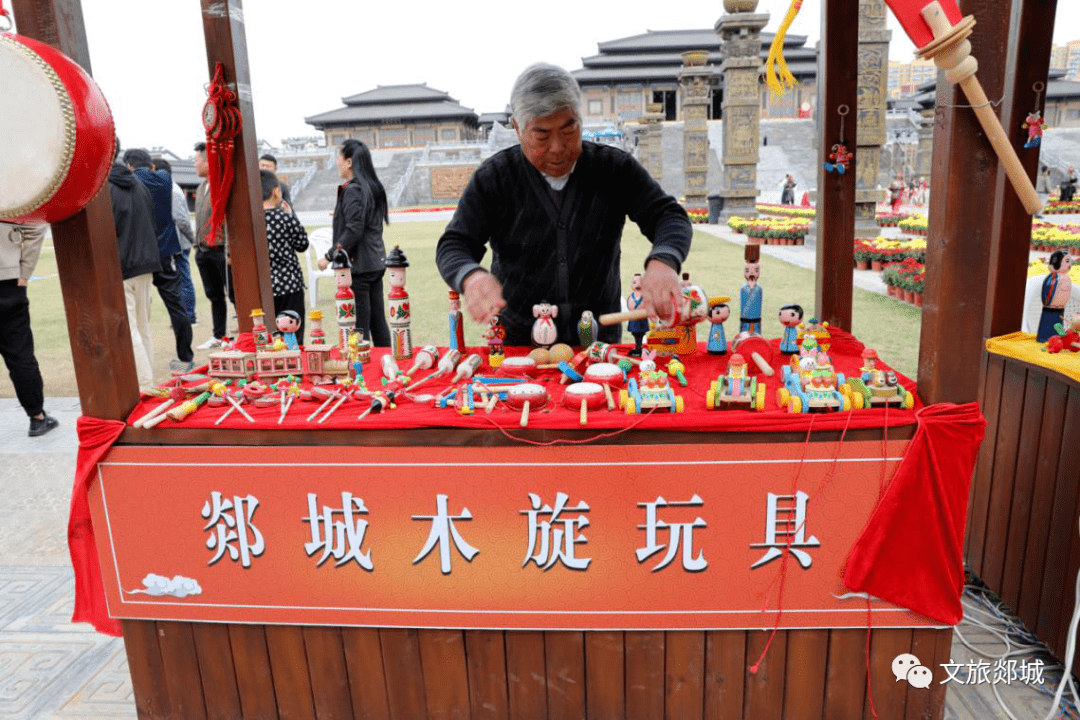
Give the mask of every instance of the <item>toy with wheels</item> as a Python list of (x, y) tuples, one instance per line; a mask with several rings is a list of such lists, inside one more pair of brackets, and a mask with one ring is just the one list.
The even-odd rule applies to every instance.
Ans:
[(649, 411), (655, 409), (667, 409), (671, 412), (684, 412), (684, 401), (682, 397), (677, 395), (666, 381), (667, 375), (661, 372), (656, 373), (641, 373), (645, 376), (657, 375), (664, 380), (660, 382), (658, 378), (646, 377), (642, 385), (638, 385), (638, 379), (630, 379), (626, 390), (620, 390), (620, 406), (629, 414), (635, 414)]
[(894, 371), (871, 368), (863, 372), (862, 377), (852, 377), (841, 387), (841, 391), (851, 395), (855, 409), (891, 406), (906, 409), (913, 409), (915, 396), (898, 383)]
[(737, 353), (730, 357), (728, 375), (723, 375), (711, 383), (706, 395), (706, 409), (728, 409), (732, 408), (753, 409), (759, 411), (764, 410), (766, 388), (764, 382), (759, 382), (757, 377), (747, 375), (746, 361), (741, 354)]
[[(849, 388), (844, 384), (844, 376), (834, 372), (830, 366), (805, 367), (793, 372), (790, 366), (785, 365), (782, 369), (784, 385), (777, 390), (777, 404), (792, 413), (818, 411), (846, 411), (852, 409), (853, 405), (852, 395)], [(837, 387), (842, 387), (846, 392), (842, 391)]]

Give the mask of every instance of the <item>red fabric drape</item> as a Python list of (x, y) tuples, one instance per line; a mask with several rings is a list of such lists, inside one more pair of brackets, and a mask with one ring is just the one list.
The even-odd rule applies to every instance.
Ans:
[(68, 524), (68, 544), (75, 575), (75, 604), (72, 622), (90, 622), (97, 631), (114, 636), (122, 635), (120, 622), (109, 616), (88, 502), (88, 490), (98, 463), (106, 455), (125, 427), (126, 423), (83, 416), (78, 419), (77, 428), (80, 443)]
[(964, 580), (963, 543), (970, 480), (986, 423), (976, 402), (961, 405), (941, 404), (925, 407), (917, 413), (918, 429), (888, 488), (849, 555), (844, 576), (844, 585), (852, 591), (867, 593), (949, 625), (956, 625), (963, 617), (961, 601)]

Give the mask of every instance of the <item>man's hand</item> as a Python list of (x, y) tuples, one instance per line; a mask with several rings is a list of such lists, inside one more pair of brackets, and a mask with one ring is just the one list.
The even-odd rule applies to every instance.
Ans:
[(329, 261), (324, 257), (320, 257), (317, 262), (319, 270), (325, 270), (329, 264)]
[(485, 323), (501, 312), (506, 305), (502, 292), (501, 285), (495, 276), (485, 271), (480, 270), (469, 274), (463, 283), (462, 292), (465, 309), (472, 320), (479, 323)]
[(653, 259), (646, 264), (646, 271), (642, 278), (642, 286), (643, 306), (651, 310), (651, 314), (663, 321), (672, 319), (674, 308), (671, 301), (681, 293), (678, 274), (673, 268), (659, 260)]
[(20, 286), (25, 287), (29, 284), (26, 278), (23, 278), (19, 277), (17, 281), (17, 285)]

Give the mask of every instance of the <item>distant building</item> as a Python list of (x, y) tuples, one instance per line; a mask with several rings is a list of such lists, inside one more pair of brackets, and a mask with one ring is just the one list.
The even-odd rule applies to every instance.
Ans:
[(473, 110), (462, 106), (446, 92), (429, 87), (425, 84), (381, 86), (343, 99), (344, 107), (305, 118), (305, 122), (323, 132), (327, 146), (335, 146), (349, 138), (360, 139), (373, 148), (422, 147), (428, 143), (473, 140), (477, 137), (478, 117)]
[(888, 99), (899, 99), (916, 95), (921, 85), (935, 80), (937, 71), (936, 66), (932, 60), (916, 59), (911, 62), (889, 61), (888, 94)]
[(1050, 68), (1064, 71), (1064, 78), (1070, 80), (1080, 79), (1080, 40), (1073, 40), (1061, 46), (1056, 45), (1052, 47)]
[[(681, 120), (682, 97), (677, 74), (682, 65), (681, 53), (692, 50), (709, 50), (708, 64), (713, 70), (709, 119), (721, 119), (723, 103), (723, 80), (720, 70), (723, 54), (721, 38), (711, 28), (667, 31), (648, 31), (644, 34), (598, 43), (599, 54), (583, 58), (583, 68), (572, 71), (583, 91), (584, 123), (601, 124), (635, 120), (645, 113), (647, 103), (662, 103), (666, 120)], [(772, 96), (763, 82), (761, 88), (762, 117), (798, 117), (801, 109), (806, 113), (814, 107), (816, 91), (817, 50), (805, 47), (806, 36), (787, 35), (784, 44), (785, 59), (798, 83), (797, 87), (778, 98)], [(771, 33), (761, 33), (761, 59), (764, 66), (773, 37)]]
[[(1045, 111), (1043, 117), (1049, 128), (1080, 127), (1080, 81), (1066, 79), (1064, 69), (1050, 70), (1047, 83)], [(936, 100), (936, 80), (918, 87), (919, 94), (912, 98), (923, 110), (934, 109)]]

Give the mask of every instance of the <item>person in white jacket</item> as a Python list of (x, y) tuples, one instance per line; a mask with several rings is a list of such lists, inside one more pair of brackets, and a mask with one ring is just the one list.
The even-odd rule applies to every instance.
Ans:
[(58, 426), (59, 422), (44, 411), (43, 382), (35, 355), (31, 327), (27, 286), (39, 258), (45, 232), (45, 225), (17, 225), (0, 222), (0, 352), (7, 367), (18, 400), (30, 418), (29, 436), (34, 437), (43, 435)]

